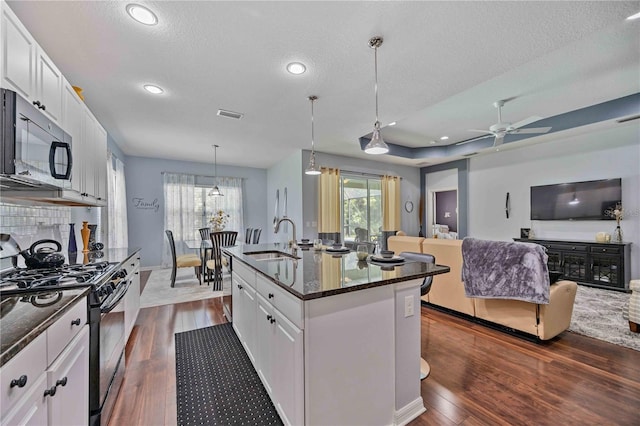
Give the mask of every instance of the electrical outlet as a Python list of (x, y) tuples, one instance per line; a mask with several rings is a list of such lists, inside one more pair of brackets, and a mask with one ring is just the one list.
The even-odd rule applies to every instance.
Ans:
[(415, 296), (411, 295), (405, 297), (405, 317), (409, 317), (414, 315), (414, 297)]

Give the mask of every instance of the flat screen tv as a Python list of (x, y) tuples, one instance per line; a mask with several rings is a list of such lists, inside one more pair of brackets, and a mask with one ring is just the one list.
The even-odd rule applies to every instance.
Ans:
[(531, 187), (531, 220), (614, 220), (604, 212), (608, 209), (615, 208), (616, 204), (621, 203), (621, 177), (612, 179), (566, 183)]

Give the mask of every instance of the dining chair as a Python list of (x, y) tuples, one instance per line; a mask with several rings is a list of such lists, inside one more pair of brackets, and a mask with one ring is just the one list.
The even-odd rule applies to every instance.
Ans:
[[(211, 230), (208, 226), (203, 228), (199, 228), (198, 230), (202, 241), (208, 241), (210, 237)], [(206, 262), (211, 259), (211, 249), (209, 248), (201, 248), (200, 251), (200, 255), (203, 260), (203, 264), (207, 265), (206, 264)]]
[(253, 228), (247, 228), (245, 232), (245, 244), (251, 244), (251, 240), (252, 236)]
[(202, 283), (201, 279), (202, 271), (202, 260), (198, 255), (192, 254), (176, 255), (176, 250), (175, 243), (172, 231), (166, 230), (165, 232), (169, 241), (169, 245), (172, 259), (172, 269), (170, 281), (171, 288), (175, 286), (176, 273), (178, 268), (190, 267), (194, 267), (196, 275), (201, 286)]
[(199, 228), (198, 230), (200, 234), (201, 239), (203, 240), (207, 240), (209, 239), (209, 235), (211, 231), (211, 229), (207, 227), (203, 227), (205, 228)]
[[(429, 254), (413, 252), (402, 252), (398, 255), (402, 257), (406, 260), (422, 262), (436, 264), (435, 256)], [(433, 280), (433, 276), (429, 276), (424, 278), (420, 288), (421, 296), (428, 294), (430, 292)], [(420, 373), (420, 379), (422, 380), (426, 378), (430, 373), (430, 366), (424, 358), (421, 358)]]
[(222, 255), (221, 248), (235, 245), (238, 232), (234, 231), (217, 231), (215, 232), (211, 232), (210, 235), (212, 246), (212, 258), (206, 262), (207, 269), (209, 276), (209, 280), (213, 279), (213, 291), (222, 290), (222, 280), (223, 266), (228, 266), (227, 260)]
[(253, 231), (253, 244), (258, 244), (260, 239), (262, 229), (260, 228), (255, 228)]

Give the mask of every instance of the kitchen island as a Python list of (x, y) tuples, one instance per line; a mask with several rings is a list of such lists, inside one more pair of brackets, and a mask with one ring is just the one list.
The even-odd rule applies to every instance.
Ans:
[(283, 244), (238, 245), (223, 250), (232, 257), (233, 327), (285, 424), (330, 425), (404, 425), (425, 411), (420, 392), (420, 286), (425, 277), (449, 272), (449, 267), (418, 262), (384, 263), (358, 260), (354, 252), (341, 254), (307, 248), (293, 249)]

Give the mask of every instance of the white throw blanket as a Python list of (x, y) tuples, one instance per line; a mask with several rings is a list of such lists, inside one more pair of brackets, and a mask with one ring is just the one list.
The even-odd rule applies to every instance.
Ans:
[(517, 242), (488, 241), (471, 238), (464, 238), (462, 245), (462, 254), (463, 258), (462, 277), (465, 287), (466, 297), (479, 298), (514, 299), (534, 303), (549, 304), (550, 283), (547, 264), (547, 255), (544, 248), (538, 244)]

